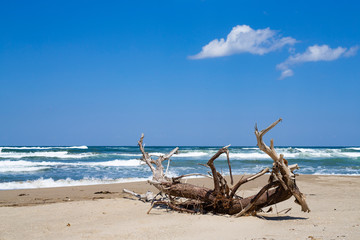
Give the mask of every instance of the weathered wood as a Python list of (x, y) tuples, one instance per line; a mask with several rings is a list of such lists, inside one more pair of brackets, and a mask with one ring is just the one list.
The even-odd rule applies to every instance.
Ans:
[[(283, 154), (278, 155), (274, 148), (273, 140), (271, 140), (270, 149), (263, 141), (263, 136), (280, 122), (283, 120), (280, 118), (265, 129), (259, 132), (256, 125), (255, 128), (255, 134), (257, 138), (258, 147), (272, 158), (274, 162), (274, 167), (279, 169), (281, 176), (277, 179), (282, 180), (286, 186), (294, 196), (297, 200), (296, 202), (300, 204), (302, 208), (302, 211), (307, 212), (311, 212), (306, 202), (304, 195), (300, 191), (296, 184), (295, 180), (295, 176), (287, 165), (287, 160), (285, 164)], [(282, 187), (285, 188), (285, 186)]]
[(171, 152), (166, 155), (162, 155), (157, 158), (159, 159), (153, 160), (151, 157), (146, 151), (145, 153), (145, 149), (143, 145), (144, 134), (142, 134), (140, 139), (138, 142), (139, 147), (141, 152), (142, 152), (142, 156), (141, 160), (145, 162), (150, 168), (153, 174), (153, 180), (159, 181), (159, 182), (163, 181), (167, 181), (171, 180), (164, 174), (164, 168), (162, 164), (163, 161), (168, 160), (169, 160), (171, 156), (177, 152), (179, 148), (178, 147), (174, 148)]
[(215, 193), (220, 194), (220, 182), (219, 177), (216, 170), (215, 166), (213, 162), (222, 154), (228, 152), (228, 147), (230, 147), (230, 145), (229, 145), (222, 148), (211, 158), (210, 159), (207, 163), (207, 164), (210, 168), (211, 169), (214, 183)]
[(253, 208), (258, 199), (268, 190), (272, 187), (279, 184), (279, 182), (271, 182), (265, 186), (259, 191), (257, 195), (256, 195), (251, 199), (249, 204), (244, 208), (241, 210), (242, 211), (235, 216), (238, 217), (242, 216), (252, 208)]
[(195, 176), (200, 176), (210, 178), (212, 179), (212, 177), (208, 175), (197, 173), (193, 173), (189, 174), (185, 174), (177, 177), (174, 177), (172, 178), (173, 182), (178, 181), (182, 178), (186, 177)]
[[(153, 203), (148, 212), (155, 206), (161, 204), (166, 205), (171, 208), (178, 211), (191, 213), (208, 211), (239, 216), (258, 211), (265, 207), (287, 200), (294, 195), (298, 203), (302, 206), (302, 211), (310, 212), (304, 197), (296, 185), (294, 170), (298, 168), (297, 164), (289, 165), (282, 154), (278, 155), (274, 147), (274, 141), (270, 140), (270, 148), (265, 144), (262, 139), (264, 135), (279, 123), (282, 119), (281, 118), (267, 128), (259, 132), (255, 125), (255, 133), (257, 140), (257, 144), (260, 149), (272, 158), (274, 162), (269, 179), (269, 183), (263, 187), (257, 194), (244, 198), (239, 197), (236, 193), (240, 186), (261, 176), (270, 171), (270, 169), (266, 168), (258, 173), (246, 178), (240, 179), (234, 186), (230, 187), (224, 177), (217, 171), (214, 163), (216, 159), (224, 153), (226, 154), (230, 173), (231, 185), (233, 184), (229, 154), (229, 145), (218, 150), (209, 160), (205, 166), (211, 168), (211, 176), (194, 173), (171, 178), (167, 177), (167, 169), (165, 173), (162, 163), (168, 159), (168, 170), (170, 162), (170, 157), (178, 151), (176, 147), (172, 151), (165, 155), (161, 155), (156, 159), (152, 159), (150, 155), (146, 152), (143, 143), (143, 134), (138, 142), (140, 150), (142, 153), (142, 159), (150, 168), (153, 174), (153, 179), (147, 181), (169, 197), (168, 201), (163, 199), (157, 200), (154, 198)], [(182, 177), (200, 175), (209, 177), (213, 179), (213, 188), (200, 187), (195, 185), (181, 182)], [(179, 201), (179, 199), (186, 199), (186, 201)]]
[(148, 191), (144, 194), (139, 194), (129, 190), (125, 189), (123, 189), (123, 192), (127, 193), (138, 198), (139, 200), (143, 200), (149, 202), (147, 201), (152, 201), (154, 198), (154, 194), (152, 192)]
[(258, 173), (249, 177), (245, 179), (242, 178), (237, 184), (232, 187), (231, 191), (232, 191), (230, 195), (231, 199), (236, 193), (236, 192), (240, 186), (247, 182), (251, 181), (263, 175), (268, 172), (269, 172), (269, 168), (266, 168), (264, 169)]

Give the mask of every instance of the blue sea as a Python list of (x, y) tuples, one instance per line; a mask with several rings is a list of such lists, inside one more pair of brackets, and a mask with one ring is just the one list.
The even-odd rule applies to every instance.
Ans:
[[(0, 189), (18, 189), (52, 187), (100, 184), (147, 180), (151, 178), (151, 173), (148, 167), (140, 161), (141, 154), (138, 147), (134, 146), (68, 146), (30, 147), (26, 146), (8, 147), (0, 147)], [(283, 154), (290, 164), (298, 163), (300, 169), (296, 171), (301, 174), (336, 175), (360, 175), (360, 147), (277, 147), (276, 151)], [(199, 173), (206, 174), (208, 169), (198, 164), (205, 164), (212, 155), (217, 152), (220, 147), (180, 147), (178, 154), (172, 156), (169, 172), (170, 177), (190, 173)], [(233, 174), (251, 174), (259, 171), (266, 167), (272, 167), (272, 160), (256, 147), (230, 147), (230, 157)], [(172, 150), (174, 147), (150, 147), (146, 146), (146, 150), (155, 158)], [(215, 161), (218, 170), (224, 174), (229, 174), (225, 155)], [(165, 160), (164, 165), (168, 165)]]

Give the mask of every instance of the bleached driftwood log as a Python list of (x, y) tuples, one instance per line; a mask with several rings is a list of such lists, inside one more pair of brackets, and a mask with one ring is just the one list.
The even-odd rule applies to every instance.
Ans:
[[(305, 198), (297, 186), (295, 180), (295, 174), (291, 170), (286, 159), (285, 160), (283, 154), (278, 155), (274, 148), (274, 142), (271, 138), (270, 145), (270, 149), (263, 141), (263, 136), (280, 122), (283, 120), (280, 118), (275, 122), (265, 129), (259, 132), (256, 125), (255, 128), (255, 133), (257, 140), (257, 144), (259, 148), (273, 159), (274, 163), (272, 174), (275, 174), (274, 178), (278, 180), (281, 184), (284, 189), (288, 189), (291, 193), (296, 199), (296, 203), (302, 206), (302, 211), (307, 212), (311, 212), (305, 200)], [(297, 168), (297, 165), (295, 165), (294, 168)]]
[(127, 193), (138, 198), (140, 200), (142, 200), (148, 202), (154, 200), (154, 194), (150, 191), (148, 191), (144, 194), (138, 194), (132, 191), (125, 189), (123, 189), (123, 192)]
[(222, 175), (216, 169), (214, 162), (218, 157), (225, 153), (228, 161), (231, 183), (233, 184), (229, 154), (229, 145), (222, 148), (207, 162), (207, 166), (210, 168), (214, 186), (212, 189), (181, 182), (182, 176), (171, 178), (164, 173), (163, 161), (170, 160), (170, 157), (178, 151), (178, 148), (173, 149), (169, 154), (159, 156), (157, 159), (153, 159), (145, 150), (143, 143), (144, 136), (143, 133), (138, 143), (142, 156), (142, 160), (148, 165), (152, 172), (153, 178), (147, 182), (153, 185), (161, 192), (167, 195), (169, 199), (153, 200), (152, 206), (163, 204), (177, 211), (181, 211), (193, 213), (200, 212), (200, 213), (209, 212), (234, 215), (238, 217), (247, 214), (255, 213), (263, 208), (286, 200), (294, 195), (297, 203), (301, 205), (302, 211), (309, 212), (310, 210), (307, 205), (305, 199), (296, 184), (293, 170), (298, 168), (297, 164), (289, 166), (287, 162), (282, 154), (278, 155), (274, 148), (273, 139), (269, 147), (265, 144), (262, 139), (265, 134), (281, 121), (281, 118), (267, 128), (259, 132), (255, 126), (255, 134), (257, 139), (258, 147), (272, 158), (274, 162), (271, 171), (268, 184), (262, 187), (260, 191), (255, 195), (243, 198), (236, 194), (240, 186), (261, 176), (270, 171), (270, 169), (266, 168), (258, 173), (248, 177), (240, 179), (235, 185), (230, 186)]

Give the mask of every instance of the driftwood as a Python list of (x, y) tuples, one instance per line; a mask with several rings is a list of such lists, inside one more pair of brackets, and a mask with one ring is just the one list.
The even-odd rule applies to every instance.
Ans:
[[(206, 166), (210, 168), (214, 187), (212, 189), (181, 182), (182, 178), (189, 175), (184, 175), (172, 178), (168, 177), (164, 172), (163, 162), (166, 160), (170, 161), (170, 157), (179, 150), (176, 148), (166, 155), (161, 155), (156, 159), (152, 159), (150, 155), (146, 152), (143, 143), (144, 135), (143, 133), (138, 143), (142, 156), (142, 160), (148, 165), (152, 172), (153, 178), (148, 182), (156, 187), (160, 192), (165, 194), (167, 198), (156, 199), (156, 197), (152, 199), (152, 205), (148, 213), (149, 213), (152, 207), (158, 205), (164, 205), (176, 211), (194, 213), (204, 213), (209, 212), (234, 215), (238, 217), (245, 215), (253, 214), (259, 211), (263, 208), (286, 200), (293, 196), (296, 198), (295, 202), (301, 205), (302, 212), (311, 212), (302, 194), (296, 184), (294, 170), (298, 168), (297, 164), (289, 165), (282, 154), (278, 155), (275, 150), (273, 140), (271, 140), (269, 148), (263, 141), (263, 136), (270, 130), (278, 124), (282, 119), (280, 119), (275, 122), (265, 129), (259, 132), (255, 125), (255, 132), (258, 147), (273, 159), (274, 163), (271, 169), (267, 168), (254, 175), (241, 179), (233, 186), (233, 182), (229, 157), (229, 145), (222, 148), (207, 162)], [(255, 195), (243, 198), (236, 194), (240, 186), (261, 176), (270, 172), (268, 184), (262, 187), (260, 191)], [(225, 179), (216, 169), (214, 162), (218, 157), (225, 153), (227, 156), (231, 182), (231, 187)], [(140, 198), (146, 197), (134, 193), (130, 193)], [(192, 175), (202, 175), (200, 174), (189, 174)]]
[(138, 198), (139, 200), (146, 201), (146, 202), (153, 201), (154, 199), (154, 194), (150, 191), (148, 191), (144, 194), (138, 194), (132, 191), (125, 189), (122, 190), (124, 191), (122, 192), (127, 193), (131, 195)]

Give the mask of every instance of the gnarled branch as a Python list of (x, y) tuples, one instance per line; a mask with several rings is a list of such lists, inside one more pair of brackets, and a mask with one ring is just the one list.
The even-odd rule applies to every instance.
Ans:
[[(225, 178), (216, 169), (214, 161), (224, 153), (226, 154), (228, 163), (231, 181), (231, 186), (233, 183), (229, 152), (229, 145), (222, 148), (210, 158), (206, 165), (199, 164), (210, 168), (214, 186), (212, 189), (181, 182), (183, 177), (197, 175), (210, 177), (209, 176), (200, 174), (188, 174), (170, 178), (164, 172), (163, 161), (168, 160), (168, 170), (171, 156), (177, 152), (179, 148), (175, 148), (167, 154), (161, 155), (156, 159), (152, 159), (150, 155), (146, 152), (143, 143), (143, 134), (138, 142), (140, 150), (142, 154), (142, 159), (151, 169), (153, 176), (152, 180), (147, 181), (169, 197), (160, 199), (154, 198), (152, 206), (162, 204), (167, 206), (174, 210), (191, 213), (212, 211), (213, 212), (241, 216), (250, 212), (256, 212), (263, 208), (286, 200), (292, 196), (295, 196), (297, 202), (302, 206), (302, 211), (310, 212), (304, 197), (296, 185), (295, 179), (295, 175), (292, 171), (298, 168), (297, 164), (289, 165), (282, 154), (278, 155), (274, 147), (274, 141), (270, 140), (270, 148), (265, 144), (262, 139), (265, 134), (279, 123), (282, 119), (279, 119), (264, 130), (260, 131), (255, 126), (255, 133), (259, 149), (269, 155), (274, 161), (269, 179), (269, 183), (262, 188), (257, 194), (248, 197), (242, 198), (236, 195), (237, 190), (244, 184), (266, 174), (270, 169), (266, 168), (258, 173), (246, 178), (241, 179), (233, 186), (230, 188)], [(138, 197), (143, 195), (141, 195), (128, 191), (127, 192)]]
[[(255, 134), (257, 138), (257, 141), (259, 149), (266, 153), (273, 159), (274, 163), (274, 171), (277, 177), (283, 186), (289, 189), (296, 199), (301, 206), (302, 207), (302, 211), (307, 212), (311, 212), (306, 202), (305, 198), (298, 188), (295, 182), (295, 175), (291, 171), (289, 167), (284, 161), (284, 157), (282, 154), (278, 155), (275, 149), (273, 140), (271, 140), (270, 148), (265, 144), (263, 140), (263, 136), (280, 122), (283, 120), (280, 118), (265, 129), (259, 132), (256, 125), (255, 128)], [(277, 169), (280, 171), (281, 175), (277, 174)]]

